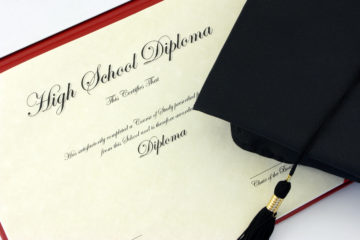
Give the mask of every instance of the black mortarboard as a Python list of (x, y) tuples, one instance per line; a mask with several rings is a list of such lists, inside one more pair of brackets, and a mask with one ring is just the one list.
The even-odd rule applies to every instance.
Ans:
[[(244, 149), (285, 162), (294, 164), (290, 177), (294, 174), (297, 163), (317, 168), (354, 181), (360, 180), (360, 70), (360, 0), (329, 0), (325, 1), (315, 0), (289, 1), (248, 0), (205, 83), (194, 108), (230, 122), (232, 135), (235, 143)], [(261, 232), (259, 225), (264, 225), (264, 221), (275, 221), (270, 216), (276, 215), (268, 208), (262, 210), (239, 239), (269, 239), (273, 226)], [(285, 197), (290, 188), (289, 180), (280, 182), (275, 191), (276, 201)]]

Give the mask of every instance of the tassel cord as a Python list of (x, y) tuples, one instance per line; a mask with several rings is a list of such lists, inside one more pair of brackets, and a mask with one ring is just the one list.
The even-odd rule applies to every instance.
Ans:
[(351, 83), (343, 94), (327, 113), (319, 124), (318, 126), (305, 145), (303, 149), (294, 163), (290, 171), (289, 175), (292, 177), (294, 174), (297, 167), (297, 166), (306, 155), (310, 152), (316, 141), (319, 137), (324, 128), (328, 125), (331, 120), (336, 114), (339, 110), (343, 104), (351, 94), (359, 83), (360, 82), (359, 77), (356, 77)]
[(343, 94), (333, 106), (329, 110), (322, 120), (320, 121), (318, 126), (313, 133), (309, 138), (296, 160), (293, 164), (288, 176), (285, 181), (279, 181), (275, 188), (274, 194), (269, 204), (258, 213), (248, 227), (244, 232), (237, 240), (268, 240), (272, 234), (275, 224), (276, 215), (277, 211), (283, 200), (287, 195), (290, 190), (291, 186), (290, 179), (294, 174), (298, 165), (309, 153), (325, 127), (326, 127), (339, 110), (343, 104), (351, 94), (352, 91), (356, 88), (360, 81), (360, 74), (351, 83)]

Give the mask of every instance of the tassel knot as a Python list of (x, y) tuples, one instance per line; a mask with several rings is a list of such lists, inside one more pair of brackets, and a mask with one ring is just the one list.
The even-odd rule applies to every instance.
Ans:
[(274, 229), (277, 211), (281, 204), (283, 200), (287, 195), (291, 189), (290, 175), (287, 180), (282, 181), (278, 182), (275, 188), (273, 196), (267, 206), (265, 207), (257, 214), (244, 232), (237, 240), (268, 240), (270, 237)]

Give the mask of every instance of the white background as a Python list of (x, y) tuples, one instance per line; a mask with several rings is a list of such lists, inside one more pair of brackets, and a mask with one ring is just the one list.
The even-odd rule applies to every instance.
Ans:
[(52, 35), (60, 31), (68, 28), (122, 4), (130, 0), (103, 0), (99, 1), (93, 0), (44, 0), (0, 0), (0, 58), (10, 53), (23, 48), (42, 39)]
[[(128, 0), (104, 0), (100, 1), (90, 0), (59, 0), (55, 1), (37, 0), (28, 1), (24, 0), (0, 0), (0, 57), (4, 56), (53, 34), (76, 24), (113, 8)], [(353, 183), (353, 184), (308, 208), (281, 223), (277, 225), (271, 239), (276, 240), (317, 240), (321, 239), (332, 240), (337, 240), (341, 239), (352, 240), (360, 239), (360, 183)]]

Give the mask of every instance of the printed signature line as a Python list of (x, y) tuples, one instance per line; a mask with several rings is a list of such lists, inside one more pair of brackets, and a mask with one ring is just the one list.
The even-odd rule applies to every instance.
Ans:
[(131, 239), (132, 240), (138, 239), (139, 238), (143, 236), (144, 235), (139, 235)]
[(267, 169), (252, 177), (249, 179), (252, 179), (270, 170), (284, 163), (277, 163), (277, 164)]

